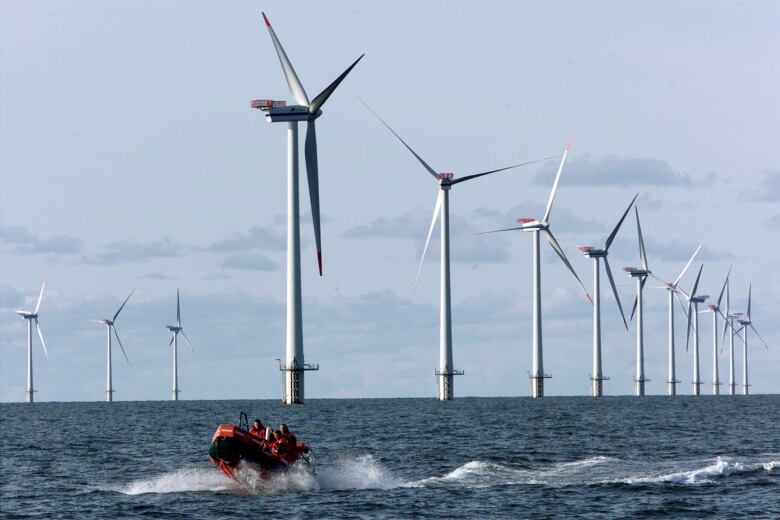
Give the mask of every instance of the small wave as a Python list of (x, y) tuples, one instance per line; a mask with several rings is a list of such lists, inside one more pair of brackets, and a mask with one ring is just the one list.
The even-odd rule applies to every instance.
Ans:
[(615, 462), (619, 459), (602, 456), (596, 456), (579, 460), (557, 463), (553, 467), (530, 469), (513, 467), (493, 462), (479, 461), (471, 461), (440, 477), (431, 477), (420, 480), (410, 485), (417, 486), (431, 486), (454, 485), (473, 488), (525, 484), (530, 485), (539, 484), (553, 486), (559, 486), (577, 483), (583, 483), (582, 473), (587, 473), (595, 466), (611, 462)]
[(676, 471), (668, 473), (663, 473), (647, 476), (638, 476), (614, 480), (610, 482), (620, 482), (630, 484), (648, 484), (673, 483), (691, 485), (710, 484), (721, 478), (734, 474), (747, 474), (761, 471), (769, 473), (773, 472), (775, 468), (780, 468), (780, 461), (758, 462), (743, 462), (731, 460), (731, 458), (718, 456), (713, 463), (702, 467), (689, 470)]
[(129, 495), (135, 495), (147, 493), (167, 493), (207, 491), (214, 492), (235, 490), (239, 487), (237, 483), (217, 470), (196, 468), (185, 468), (165, 473), (155, 477), (133, 481), (125, 485), (108, 487), (103, 489)]

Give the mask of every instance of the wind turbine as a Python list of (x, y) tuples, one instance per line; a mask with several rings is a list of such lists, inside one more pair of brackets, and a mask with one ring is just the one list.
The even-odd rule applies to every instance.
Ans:
[(454, 376), (463, 375), (464, 371), (454, 369), (453, 359), (451, 311), (449, 204), (449, 191), (456, 184), (494, 173), (555, 158), (555, 156), (455, 178), (453, 172), (437, 172), (426, 162), (374, 111), (364, 102), (360, 100), (365, 107), (406, 147), (438, 184), (437, 196), (433, 211), (433, 215), (414, 284), (415, 290), (417, 285), (427, 249), (437, 220), (441, 217), (440, 233), (441, 237), (440, 242), (441, 251), (440, 256), (440, 344), (439, 367), (434, 372), (437, 378), (437, 396), (439, 400), (451, 400), (454, 396)]
[(716, 304), (709, 304), (704, 312), (711, 312), (713, 317), (713, 390), (713, 395), (719, 395), (719, 388), (720, 384), (719, 373), (718, 350), (718, 315), (722, 316), (727, 327), (728, 325), (728, 319), (722, 312), (720, 307), (728, 282), (731, 270), (731, 266), (730, 266), (719, 296)]
[(667, 290), (668, 296), (668, 318), (669, 322), (668, 331), (668, 366), (667, 395), (672, 396), (676, 396), (676, 385), (680, 382), (676, 377), (674, 325), (674, 299), (677, 299), (685, 314), (686, 310), (679, 295), (681, 294), (686, 295), (684, 291), (678, 287), (680, 281), (702, 247), (702, 243), (700, 243), (695, 251), (676, 279), (672, 282), (665, 282), (658, 277), (651, 274), (654, 278), (664, 284), (662, 288)]
[(192, 352), (196, 352), (185, 333), (181, 325), (180, 300), (179, 290), (177, 288), (177, 306), (176, 325), (167, 325), (166, 328), (172, 332), (172, 338), (169, 346), (173, 346), (173, 380), (172, 401), (178, 401), (178, 395), (180, 391), (178, 387), (178, 374), (177, 351), (178, 343), (177, 338), (179, 333), (181, 333)]
[(304, 370), (318, 370), (318, 365), (305, 364), (303, 346), (301, 288), (299, 196), (298, 163), (298, 122), (306, 121), (307, 127), (305, 145), (305, 159), (319, 273), (322, 277), (322, 266), (317, 149), (315, 120), (322, 115), (321, 107), (363, 56), (363, 54), (318, 95), (310, 101), (266, 15), (262, 13), (291, 93), (297, 104), (287, 106), (286, 101), (266, 100), (252, 100), (251, 106), (266, 112), (266, 121), (271, 122), (287, 122), (288, 163), (287, 172), (288, 185), (287, 196), (288, 213), (287, 218), (287, 301), (286, 352), (285, 364), (279, 366), (285, 377), (283, 400), (285, 404), (302, 404), (304, 400)]
[(710, 296), (706, 295), (697, 295), (696, 293), (703, 268), (702, 264), (697, 275), (692, 291), (687, 296), (688, 301), (687, 316), (688, 314), (686, 345), (686, 351), (687, 353), (690, 340), (690, 333), (691, 325), (693, 325), (694, 333), (693, 362), (693, 395), (697, 396), (701, 395), (700, 362), (699, 335), (698, 304), (703, 302)]
[(752, 329), (758, 338), (768, 350), (768, 346), (759, 334), (752, 323), (751, 316), (751, 306), (752, 284), (749, 285), (749, 294), (747, 310), (747, 319), (739, 319), (738, 322), (744, 330), (743, 345), (743, 394), (748, 396), (749, 392), (748, 365), (748, 357), (747, 353), (748, 343), (748, 328)]
[(93, 321), (107, 326), (107, 368), (106, 391), (106, 401), (111, 402), (114, 391), (112, 384), (112, 330), (116, 338), (127, 363), (129, 364), (129, 360), (124, 349), (115, 327), (115, 322), (127, 302), (134, 292), (134, 288), (121, 305), (112, 318), (96, 320), (91, 320)]
[(637, 285), (637, 294), (635, 299), (631, 317), (632, 320), (636, 310), (637, 322), (636, 328), (637, 334), (637, 340), (635, 390), (635, 396), (645, 396), (645, 383), (651, 381), (645, 378), (644, 369), (643, 321), (643, 290), (647, 279), (651, 272), (648, 267), (645, 248), (640, 223), (637, 206), (634, 206), (636, 218), (640, 258), (642, 266), (641, 268), (631, 267), (624, 267), (623, 270), (628, 273), (631, 277), (636, 279)]
[(530, 375), (531, 383), (531, 396), (535, 398), (544, 397), (544, 379), (552, 376), (544, 374), (543, 365), (541, 299), (540, 250), (540, 233), (544, 232), (545, 238), (567, 268), (573, 275), (591, 303), (593, 305), (593, 301), (582, 283), (551, 230), (549, 220), (554, 198), (562, 171), (570, 147), (571, 139), (566, 145), (548, 200), (545, 212), (541, 220), (533, 218), (521, 218), (517, 220), (522, 226), (492, 231), (488, 233), (497, 232), (519, 230), (532, 233), (533, 239), (532, 262), (532, 370)]
[(28, 372), (26, 394), (26, 401), (30, 403), (34, 402), (34, 394), (33, 373), (32, 342), (32, 333), (33, 321), (35, 324), (36, 330), (41, 342), (44, 353), (48, 360), (48, 355), (38, 320), (39, 316), (39, 311), (46, 282), (44, 281), (42, 285), (34, 311), (15, 310), (15, 312), (26, 320), (28, 324), (27, 345), (27, 360)]
[(594, 260), (594, 297), (593, 350), (592, 389), (592, 396), (598, 397), (603, 395), (603, 381), (609, 379), (603, 376), (602, 367), (601, 333), (600, 292), (600, 259), (603, 258), (606, 272), (618, 307), (627, 331), (628, 327), (607, 257), (609, 248), (624, 220), (638, 196), (638, 193), (632, 200), (606, 241), (603, 249), (599, 249), (589, 246), (579, 246), (580, 251)]

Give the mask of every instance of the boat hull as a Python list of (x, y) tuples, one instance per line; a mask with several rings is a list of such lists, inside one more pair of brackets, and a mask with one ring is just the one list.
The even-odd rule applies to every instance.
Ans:
[(213, 437), (209, 450), (209, 457), (212, 463), (219, 467), (224, 473), (232, 478), (236, 478), (236, 469), (240, 463), (247, 463), (260, 474), (262, 478), (267, 478), (276, 473), (284, 472), (290, 467), (291, 463), (272, 453), (262, 438), (256, 436), (232, 424), (220, 424)]

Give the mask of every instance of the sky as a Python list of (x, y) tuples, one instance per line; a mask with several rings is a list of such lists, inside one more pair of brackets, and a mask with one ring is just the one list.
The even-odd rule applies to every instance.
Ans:
[[(717, 296), (731, 264), (733, 310), (746, 310), (748, 286), (752, 283), (752, 319), (770, 349), (749, 337), (750, 379), (753, 393), (778, 393), (780, 384), (780, 3), (762, 2), (492, 2), (477, 9), (463, 1), (412, 2), (18, 1), (2, 0), (0, 10), (0, 401), (23, 401), (26, 381), (26, 328), (13, 309), (33, 307), (42, 281), (48, 280), (39, 318), (50, 357), (34, 344), (37, 401), (105, 399), (105, 330), (89, 320), (110, 317), (132, 289), (137, 289), (116, 324), (131, 363), (114, 353), (116, 400), (157, 400), (170, 398), (172, 357), (166, 325), (174, 322), (176, 289), (181, 290), (183, 326), (197, 351), (179, 350), (181, 399), (279, 398), (281, 379), (275, 359), (283, 356), (285, 319), (286, 141), (284, 125), (270, 125), (248, 102), (257, 98), (292, 99), (259, 12), (265, 10), (311, 98), (361, 54), (367, 54), (325, 105), (318, 126), (324, 277), (318, 277), (304, 174), (301, 170), (303, 319), (306, 360), (321, 367), (306, 378), (307, 398), (435, 396), (438, 355), (438, 241), (436, 232), (414, 295), (412, 287), (436, 196), (436, 186), (425, 170), (356, 99), (365, 99), (434, 169), (464, 175), (561, 153), (569, 136), (573, 141), (550, 218), (551, 227), (587, 288), (592, 291), (592, 264), (575, 246), (601, 245), (636, 192), (650, 269), (665, 281), (675, 278), (700, 240), (705, 246), (680, 285), (689, 291), (701, 260), (704, 264), (700, 292)], [(557, 165), (551, 161), (460, 184), (451, 191), (453, 335), (457, 396), (527, 396), (530, 388), (531, 239), (524, 233), (476, 234), (542, 215)], [(588, 395), (592, 355), (592, 309), (572, 278), (544, 242), (541, 247), (546, 395)], [(635, 360), (634, 322), (626, 330), (602, 275), (605, 394), (632, 394)], [(667, 336), (666, 295), (652, 280), (644, 292), (647, 393), (665, 393)], [(639, 264), (635, 221), (629, 217), (609, 253), (623, 307), (631, 307), (635, 288), (621, 267)], [(685, 351), (685, 320), (678, 308), (676, 326), (680, 393), (690, 393), (691, 353)], [(702, 315), (702, 378), (710, 394), (712, 356), (711, 314)], [(720, 354), (721, 380), (726, 381), (728, 357)]]

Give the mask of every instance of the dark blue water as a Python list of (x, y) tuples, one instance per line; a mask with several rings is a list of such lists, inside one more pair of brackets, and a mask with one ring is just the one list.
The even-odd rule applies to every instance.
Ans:
[[(311, 400), (304, 406), (286, 407), (271, 401), (135, 402), (1, 404), (0, 511), (5, 518), (35, 517), (86, 518), (132, 517), (161, 518), (235, 518), (274, 515), (278, 518), (512, 517), (667, 518), (780, 518), (780, 396), (667, 397), (543, 398), (466, 398), (443, 404), (430, 399)], [(245, 476), (243, 485), (226, 478), (208, 462), (207, 447), (218, 422), (235, 422), (241, 409), (274, 425), (283, 420), (316, 451), (317, 473), (295, 472), (268, 482)]]

